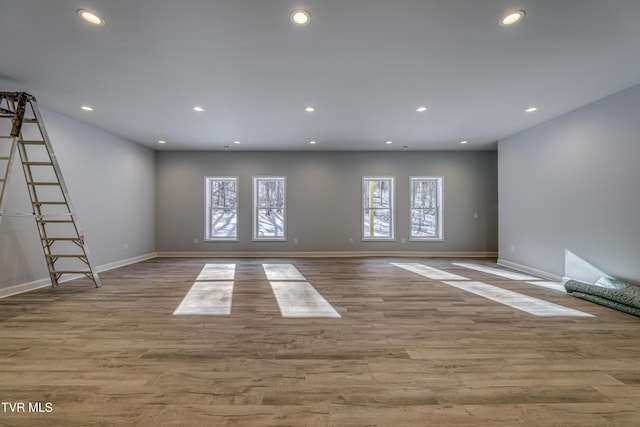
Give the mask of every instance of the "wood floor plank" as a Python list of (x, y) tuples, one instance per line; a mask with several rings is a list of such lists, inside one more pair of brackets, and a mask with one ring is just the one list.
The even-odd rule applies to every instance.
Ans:
[[(640, 318), (583, 301), (557, 291), (511, 279), (455, 265), (469, 263), (497, 268), (493, 260), (378, 258), (259, 259), (158, 258), (102, 273), (103, 288), (96, 289), (85, 279), (0, 300), (0, 402), (51, 402), (53, 413), (10, 413), (0, 408), (0, 425), (30, 426), (145, 425), (231, 425), (264, 426), (282, 425), (495, 426), (640, 426)], [(390, 264), (419, 264), (518, 293), (588, 313), (595, 317), (536, 317)], [(262, 264), (291, 264), (343, 318), (285, 318), (281, 314)], [(221, 316), (176, 316), (172, 315), (207, 264), (235, 264), (231, 315)], [(217, 268), (207, 267), (211, 274), (218, 275)]]

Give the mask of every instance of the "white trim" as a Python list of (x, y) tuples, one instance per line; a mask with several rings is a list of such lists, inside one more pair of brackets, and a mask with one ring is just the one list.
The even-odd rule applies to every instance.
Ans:
[(544, 271), (539, 269), (523, 265), (502, 259), (498, 258), (497, 264), (503, 266), (526, 273), (527, 273), (553, 281), (558, 282), (562, 282), (562, 276)]
[(42, 288), (47, 287), (51, 285), (50, 279), (42, 279), (26, 283), (15, 285), (0, 289), (0, 299), (3, 298), (31, 291)]
[(151, 259), (158, 257), (156, 253), (150, 253), (142, 255), (102, 265), (96, 268), (98, 272), (102, 272), (122, 267)]
[[(416, 242), (439, 242), (444, 241), (444, 226), (443, 222), (444, 220), (443, 203), (444, 181), (444, 176), (409, 176), (409, 207), (408, 212), (409, 230), (409, 241)], [(437, 212), (438, 220), (438, 237), (433, 238), (429, 237), (416, 237), (412, 236), (412, 212), (413, 214), (412, 197), (413, 186), (412, 184), (414, 180), (428, 180), (426, 179), (437, 180), (438, 186), (437, 202), (438, 204)]]
[[(49, 278), (46, 278), (26, 283), (14, 285), (4, 288), (0, 288), (0, 299), (3, 298), (51, 286), (51, 282)], [(110, 263), (95, 267), (99, 273), (110, 270), (133, 264), (157, 257), (157, 253), (152, 253), (143, 255)], [(83, 275), (69, 275), (64, 277), (58, 283), (62, 283), (84, 277)]]
[[(239, 176), (205, 176), (205, 224), (203, 242), (239, 242), (239, 231), (238, 227), (239, 219)], [(210, 237), (211, 233), (211, 193), (210, 182), (214, 180), (220, 180), (235, 181), (236, 201), (235, 213), (236, 217), (236, 237)]]
[[(361, 257), (397, 257), (420, 258), (497, 258), (497, 252), (453, 252), (389, 251), (338, 251), (334, 252), (160, 252), (147, 254), (98, 266), (97, 271), (102, 272), (122, 267), (158, 257), (159, 258), (278, 258), (338, 258)], [(50, 286), (51, 281), (47, 278), (26, 283), (0, 288), (0, 299)], [(559, 282), (558, 276), (542, 272), (535, 270), (522, 270)], [(80, 275), (74, 276), (63, 277), (62, 283), (84, 277)], [(503, 265), (518, 270), (517, 264), (508, 263)]]
[(447, 252), (425, 251), (337, 251), (333, 252), (159, 252), (155, 255), (160, 258), (166, 257), (209, 258), (338, 258), (361, 257), (396, 257), (419, 258), (497, 258), (497, 252)]
[[(367, 175), (362, 176), (361, 199), (361, 228), (362, 242), (396, 242), (396, 222), (395, 218), (396, 214), (396, 176), (382, 176)], [(367, 190), (365, 187), (365, 182), (366, 180), (390, 181), (390, 205), (389, 209), (390, 213), (390, 236), (387, 237), (383, 236), (365, 236), (364, 229), (365, 195)], [(369, 210), (383, 209), (385, 208), (374, 208), (370, 207)]]
[[(287, 177), (282, 175), (266, 176), (261, 175), (252, 177), (252, 198), (253, 202), (252, 211), (253, 209), (252, 218), (252, 242), (287, 242), (287, 206), (288, 202), (287, 197)], [(261, 237), (257, 235), (258, 231), (258, 224), (259, 218), (258, 209), (258, 181), (268, 179), (283, 182), (283, 236), (279, 237), (275, 236)]]

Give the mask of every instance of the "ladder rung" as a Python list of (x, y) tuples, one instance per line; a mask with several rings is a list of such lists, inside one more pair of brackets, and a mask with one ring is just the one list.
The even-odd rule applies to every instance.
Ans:
[(59, 258), (63, 257), (66, 258), (84, 258), (86, 261), (86, 256), (83, 254), (50, 254), (52, 255), (47, 255), (47, 257), (52, 258)]
[(90, 271), (85, 270), (79, 271), (81, 270), (55, 270), (57, 271), (52, 271), (49, 273), (56, 274), (91, 274), (93, 273), (89, 270)]
[(60, 183), (58, 182), (29, 182), (26, 184), (33, 186), (60, 186)]
[[(31, 217), (36, 218), (36, 221), (42, 223), (56, 222), (59, 223), (74, 223), (73, 219), (62, 219), (59, 217), (69, 217), (73, 214), (69, 213), (65, 214), (61, 213), (55, 214), (48, 214), (40, 215), (32, 213), (22, 212), (24, 213), (11, 213), (1, 212), (0, 216), (15, 217)], [(46, 219), (50, 217), (52, 219)]]
[[(0, 135), (0, 139), (11, 139), (15, 138), (13, 136), (5, 135)], [(0, 117), (2, 117), (1, 115)]]
[(78, 241), (81, 239), (78, 237), (42, 237), (41, 240), (46, 241), (51, 240), (70, 241)]
[(59, 220), (53, 220), (37, 219), (37, 222), (42, 223), (72, 223), (75, 221), (71, 220), (63, 220), (57, 219)]
[(33, 205), (65, 205), (68, 203), (61, 201), (48, 201), (42, 202), (44, 201), (39, 201), (37, 202), (32, 202)]
[(8, 157), (2, 156), (4, 157), (0, 157), (0, 160), (9, 160), (12, 158)]
[[(54, 164), (51, 162), (23, 162), (24, 165), (33, 166), (50, 166)], [(4, 158), (0, 158), (1, 161)], [(6, 158), (7, 160), (10, 158)]]
[(42, 140), (23, 140), (19, 142), (24, 145), (42, 145), (46, 143)]

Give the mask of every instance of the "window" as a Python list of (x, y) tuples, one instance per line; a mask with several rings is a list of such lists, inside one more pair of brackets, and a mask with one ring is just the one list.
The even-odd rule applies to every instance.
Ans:
[(238, 240), (238, 235), (237, 221), (238, 217), (237, 207), (238, 193), (237, 189), (238, 179), (234, 177), (205, 177), (206, 197), (206, 231), (205, 240)]
[(442, 177), (410, 177), (411, 187), (411, 229), (410, 240), (442, 240)]
[(392, 240), (395, 238), (394, 185), (395, 177), (363, 177), (363, 240)]
[(254, 203), (253, 226), (253, 240), (286, 240), (286, 177), (254, 177), (253, 182), (253, 197)]

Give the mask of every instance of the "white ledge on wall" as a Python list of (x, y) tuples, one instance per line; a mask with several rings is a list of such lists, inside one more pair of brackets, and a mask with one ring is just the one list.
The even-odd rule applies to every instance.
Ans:
[(399, 257), (432, 258), (497, 258), (498, 252), (447, 252), (425, 251), (327, 251), (323, 252), (319, 252), (158, 252), (157, 257), (182, 257), (205, 258), (314, 258), (337, 258), (360, 257)]
[(496, 264), (506, 267), (522, 272), (530, 274), (546, 279), (557, 282), (562, 282), (564, 281), (562, 277), (556, 274), (550, 273), (536, 268), (530, 267), (509, 261), (502, 259), (498, 259)]
[[(326, 252), (163, 252), (151, 253), (102, 265), (96, 267), (98, 273), (133, 264), (157, 257), (174, 258), (337, 258), (360, 257), (395, 257), (418, 258), (497, 258), (497, 252), (448, 252), (426, 251), (330, 251)], [(48, 277), (31, 282), (14, 285), (0, 289), (0, 298), (4, 298), (9, 296), (31, 291), (52, 285)], [(60, 283), (71, 281), (83, 277), (82, 275), (70, 275), (63, 278)]]
[[(4, 288), (0, 288), (0, 298), (3, 298), (42, 288), (51, 286), (51, 282), (49, 278), (44, 278), (38, 280), (26, 283), (14, 285)], [(144, 261), (150, 259), (154, 258), (158, 255), (155, 253), (151, 253), (101, 265), (96, 267), (98, 273), (129, 265)], [(58, 283), (62, 283), (84, 277), (83, 275), (69, 275), (63, 277)]]

